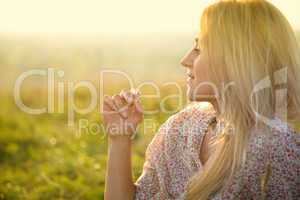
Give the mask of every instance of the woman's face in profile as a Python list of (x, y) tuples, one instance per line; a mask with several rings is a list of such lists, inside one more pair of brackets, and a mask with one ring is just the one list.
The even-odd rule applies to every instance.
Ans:
[(215, 99), (214, 94), (215, 96), (215, 92), (214, 90), (215, 86), (213, 82), (210, 81), (208, 76), (209, 70), (209, 60), (207, 54), (204, 49), (199, 49), (198, 41), (199, 41), (196, 37), (194, 47), (182, 58), (181, 63), (187, 70), (187, 76), (188, 74), (187, 82), (187, 86), (188, 88), (187, 95), (190, 101), (207, 101), (209, 102)]

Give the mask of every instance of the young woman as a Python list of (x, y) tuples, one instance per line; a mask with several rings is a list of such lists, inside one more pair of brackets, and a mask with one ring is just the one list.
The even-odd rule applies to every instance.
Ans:
[[(295, 36), (291, 27), (279, 10), (268, 2), (263, 0), (228, 0), (218, 2), (205, 9), (201, 19), (201, 30), (194, 48), (182, 59), (182, 65), (187, 68), (189, 79), (188, 83), (189, 87), (188, 93), (190, 100), (194, 102), (179, 112), (171, 116), (160, 128), (147, 149), (143, 172), (136, 182), (132, 182), (131, 167), (131, 143), (130, 136), (143, 118), (143, 113), (137, 92), (123, 92), (112, 97), (106, 96), (104, 103), (104, 111), (119, 111), (115, 114), (104, 112), (104, 122), (108, 128), (109, 140), (109, 147), (105, 195), (105, 200), (148, 199), (179, 199), (183, 200), (230, 199), (299, 199), (300, 138), (290, 122), (300, 119), (300, 53)], [(210, 104), (198, 103), (201, 101), (209, 102)], [(115, 125), (120, 129), (113, 131)]]

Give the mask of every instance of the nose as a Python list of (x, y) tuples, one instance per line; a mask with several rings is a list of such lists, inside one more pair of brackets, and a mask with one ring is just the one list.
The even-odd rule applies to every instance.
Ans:
[(181, 60), (180, 62), (183, 67), (185, 67), (189, 68), (193, 67), (193, 63), (194, 59), (193, 52), (191, 51), (189, 51)]

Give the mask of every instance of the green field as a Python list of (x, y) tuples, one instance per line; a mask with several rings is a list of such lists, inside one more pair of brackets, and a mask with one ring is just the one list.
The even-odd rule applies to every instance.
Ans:
[[(1, 95), (0, 114), (0, 199), (73, 199), (103, 199), (107, 146), (107, 139), (104, 131), (84, 130), (78, 137), (79, 119), (88, 119), (90, 123), (102, 124), (101, 112), (96, 109), (85, 115), (75, 114), (75, 126), (67, 127), (67, 115), (68, 99), (65, 97), (65, 113), (56, 112), (37, 115), (28, 114), (20, 110), (14, 102), (13, 91), (15, 80), (24, 72), (31, 69), (45, 69), (49, 67), (65, 71), (65, 77), (56, 81), (67, 81), (90, 80), (97, 87), (99, 80), (98, 72), (104, 68), (123, 70), (134, 79), (136, 86), (146, 80), (152, 80), (160, 87), (161, 97), (176, 91), (170, 86), (163, 86), (162, 83), (169, 81), (177, 81), (185, 89), (183, 84), (185, 77), (179, 63), (181, 57), (192, 43), (193, 38), (189, 39), (184, 36), (172, 37), (167, 36), (159, 37), (150, 35), (133, 37), (127, 36), (123, 39), (109, 36), (84, 38), (78, 37), (32, 36), (2, 35), (0, 40), (2, 44), (0, 48)], [(137, 136), (134, 140), (133, 153), (133, 170), (135, 180), (140, 175), (144, 160), (145, 150), (159, 125), (165, 121), (170, 114), (160, 112), (153, 115), (147, 115), (144, 119), (151, 119), (157, 127), (148, 130), (141, 126)], [(42, 78), (32, 78), (25, 81), (21, 91), (22, 99), (26, 105), (35, 108), (47, 105), (47, 82)], [(129, 85), (118, 79), (108, 79), (108, 86), (104, 86), (105, 94), (115, 94), (124, 88), (128, 89)], [(90, 102), (89, 91), (79, 88), (75, 95), (76, 105), (84, 107)], [(160, 98), (141, 101), (145, 108), (159, 108)], [(178, 104), (173, 100), (166, 102), (166, 107), (172, 111)], [(142, 89), (143, 93), (151, 94), (154, 90), (148, 86)], [(103, 101), (99, 95), (98, 102)]]
[[(0, 199), (103, 199), (104, 184), (107, 147), (107, 139), (104, 132), (82, 131), (81, 136), (76, 135), (78, 127), (69, 128), (66, 124), (66, 120), (65, 115), (51, 114), (47, 114), (36, 116), (31, 116), (19, 110), (9, 98), (1, 96), (0, 125)], [(146, 133), (140, 132), (134, 140), (133, 157), (133, 170), (135, 179), (141, 173), (145, 149), (154, 133), (150, 131)], [(80, 116), (83, 118), (95, 122), (101, 123), (100, 113), (95, 112), (89, 116)], [(156, 120), (159, 124), (166, 120), (167, 116), (162, 113), (154, 116), (146, 117)]]

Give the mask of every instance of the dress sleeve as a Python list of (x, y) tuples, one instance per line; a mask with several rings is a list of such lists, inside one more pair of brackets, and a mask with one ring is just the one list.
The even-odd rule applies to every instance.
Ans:
[(168, 119), (165, 123), (161, 125), (159, 129), (148, 146), (146, 150), (145, 158), (145, 162), (143, 166), (143, 171), (141, 175), (135, 183), (136, 188), (135, 195), (135, 200), (140, 200), (163, 199), (168, 199), (170, 198), (167, 191), (167, 185), (169, 181), (169, 177), (167, 165), (165, 145), (165, 139), (172, 120), (173, 115), (172, 117)]
[(284, 131), (274, 131), (271, 141), (270, 146), (269, 161), (268, 165), (269, 169), (269, 179), (266, 183), (265, 192), (264, 190), (266, 199), (300, 199), (300, 188), (299, 190), (300, 180), (300, 134), (298, 133), (289, 126), (282, 127), (284, 128), (280, 128)]
[(240, 170), (236, 172), (232, 180), (228, 181), (223, 189), (212, 199), (214, 200), (253, 199), (261, 199), (263, 200), (268, 199), (275, 200), (288, 199), (286, 200), (300, 199), (300, 192), (299, 188), (300, 182), (299, 176), (300, 172), (300, 142), (299, 133), (277, 120), (270, 134), (258, 134), (251, 139), (249, 143), (245, 165)]
[(212, 114), (194, 106), (185, 109), (169, 117), (167, 121), (161, 125), (158, 131), (146, 149), (145, 162), (143, 166), (143, 171), (141, 175), (135, 183), (136, 189), (134, 200), (179, 200), (184, 190), (189, 178), (202, 167), (198, 156), (199, 150), (199, 146), (201, 142), (203, 134), (200, 133), (205, 129), (209, 120), (211, 120)]

